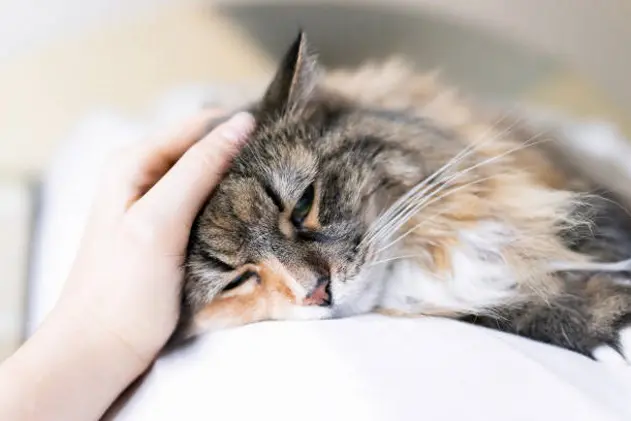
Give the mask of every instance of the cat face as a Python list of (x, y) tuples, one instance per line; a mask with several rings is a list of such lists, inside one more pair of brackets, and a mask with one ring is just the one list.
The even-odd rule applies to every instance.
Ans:
[[(369, 255), (369, 250), (361, 245), (372, 205), (366, 184), (349, 167), (340, 165), (339, 154), (344, 154), (331, 139), (323, 139), (318, 134), (289, 125), (285, 134), (278, 128), (273, 128), (274, 138), (269, 138), (265, 132), (256, 134), (250, 145), (236, 161), (233, 169), (219, 187), (200, 216), (193, 233), (188, 264), (189, 284), (188, 295), (203, 307), (195, 319), (202, 328), (240, 324), (267, 319), (305, 319), (330, 317), (343, 310), (346, 298), (355, 303), (354, 289), (361, 287), (364, 275), (362, 268)], [(317, 146), (317, 142), (329, 142), (334, 158)]]
[[(374, 257), (375, 250), (365, 240), (370, 225), (387, 204), (398, 173), (415, 179), (420, 176), (414, 153), (394, 144), (387, 147), (388, 124), (381, 124), (379, 136), (368, 122), (380, 118), (371, 111), (360, 111), (345, 100), (321, 92), (317, 87), (318, 72), (314, 58), (308, 55), (305, 37), (301, 34), (286, 55), (277, 74), (260, 103), (252, 109), (258, 124), (248, 143), (236, 158), (230, 171), (215, 191), (199, 215), (192, 230), (186, 263), (182, 327), (189, 336), (201, 331), (272, 319), (315, 319), (361, 313), (373, 309), (380, 293), (383, 265), (375, 266), (368, 264)], [(404, 123), (397, 122), (391, 132), (400, 131)]]

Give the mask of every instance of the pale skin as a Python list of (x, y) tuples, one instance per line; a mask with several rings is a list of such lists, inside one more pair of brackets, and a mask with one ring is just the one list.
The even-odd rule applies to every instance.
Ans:
[(76, 259), (58, 303), (38, 330), (20, 349), (0, 366), (0, 420), (58, 420), (97, 420), (124, 389), (146, 370), (169, 338), (176, 324), (179, 308), (179, 294), (183, 275), (181, 267), (191, 226), (197, 213), (255, 124), (251, 115), (240, 113), (204, 137), (209, 121), (218, 115), (218, 111), (207, 111), (176, 127), (173, 133), (134, 146), (113, 158), (104, 176)]

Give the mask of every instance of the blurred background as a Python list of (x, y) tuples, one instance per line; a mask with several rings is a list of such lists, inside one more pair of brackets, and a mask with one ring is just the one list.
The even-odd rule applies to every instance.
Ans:
[[(475, 0), (284, 0), (89, 0), (0, 0), (0, 360), (14, 349), (50, 306), (56, 289), (41, 289), (42, 279), (62, 280), (72, 256), (72, 242), (81, 226), (63, 226), (63, 221), (77, 222), (76, 209), (84, 205), (81, 166), (89, 167), (88, 155), (106, 143), (134, 132), (112, 129), (117, 124), (164, 118), (200, 99), (215, 101), (218, 92), (268, 80), (278, 57), (300, 27), (306, 29), (326, 66), (348, 66), (394, 54), (403, 54), (427, 70), (441, 69), (446, 78), (466, 92), (498, 100), (516, 101), (562, 111), (570, 116), (608, 122), (631, 138), (631, 48), (631, 0)], [(55, 218), (50, 217), (50, 206), (56, 199)], [(65, 254), (54, 254), (64, 248)]]

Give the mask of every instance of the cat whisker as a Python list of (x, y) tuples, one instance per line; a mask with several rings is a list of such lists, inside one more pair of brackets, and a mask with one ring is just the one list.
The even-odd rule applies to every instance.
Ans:
[[(381, 226), (364, 239), (367, 241), (372, 241), (374, 237), (379, 236), (382, 231), (397, 221), (411, 213), (416, 213), (415, 207), (419, 204), (415, 204), (414, 200), (421, 200), (428, 191), (442, 183), (443, 189), (447, 187), (447, 182), (478, 167), (479, 165), (475, 165), (453, 175), (446, 180), (442, 179), (437, 180), (425, 188), (419, 193), (417, 188), (425, 186), (426, 182), (420, 183), (420, 186), (415, 187), (411, 193), (404, 196), (396, 202), (383, 216), (388, 216), (393, 212), (397, 215), (384, 223), (381, 217), (379, 223)], [(477, 140), (468, 146), (459, 153), (446, 164), (429, 177), (433, 182), (434, 175), (444, 169), (448, 169), (456, 163), (460, 162), (467, 156), (474, 152), (476, 148), (488, 142), (491, 142), (510, 131), (520, 121), (517, 120), (508, 127), (494, 136), (481, 143)], [(534, 138), (544, 133), (542, 133), (532, 137), (524, 142), (522, 145), (526, 144)], [(481, 165), (492, 162), (495, 158), (479, 163)], [(502, 157), (514, 151), (509, 151), (498, 157)], [(490, 129), (489, 129), (480, 137), (484, 138)], [(503, 119), (494, 124), (499, 124)]]
[(605, 201), (614, 205), (624, 212), (627, 216), (631, 217), (631, 213), (627, 208), (617, 201), (614, 200), (603, 196), (603, 195), (595, 193), (583, 193), (582, 196), (586, 198), (597, 198), (597, 199)]
[(421, 257), (424, 255), (422, 254), (412, 254), (410, 255), (396, 256), (371, 262), (369, 265), (370, 267), (375, 266), (381, 264), (388, 263), (393, 261), (407, 259), (412, 258)]
[[(410, 234), (432, 220), (432, 219), (447, 213), (450, 209), (446, 209), (436, 213), (429, 218), (422, 221), (395, 239), (378, 250), (377, 253), (382, 252), (393, 246), (402, 240)], [(430, 201), (425, 204), (425, 207), (442, 200), (447, 197), (473, 185), (478, 184), (493, 178), (497, 177), (497, 175), (475, 180), (448, 191), (444, 194), (437, 197)]]
[[(485, 137), (508, 116), (508, 111), (499, 118), (483, 133), (479, 137), (424, 180), (418, 184), (398, 200), (383, 214), (375, 222), (371, 231), (365, 239), (367, 241), (381, 229), (383, 224), (390, 220), (392, 214), (398, 212), (401, 208), (405, 208), (409, 207), (409, 203), (414, 203), (410, 200), (413, 195), (421, 195), (425, 193), (427, 189), (420, 193), (418, 192), (436, 179), (440, 175), (449, 170), (474, 152), (479, 147), (485, 144), (493, 141), (509, 132), (521, 121), (518, 119), (505, 129), (490, 138)], [(435, 184), (440, 182), (439, 179)]]
[[(444, 209), (444, 210), (437, 212), (430, 217), (422, 221), (392, 241), (376, 251), (377, 254), (385, 251), (389, 248), (395, 245), (416, 230), (430, 222), (435, 218), (448, 212), (451, 209)], [(427, 203), (426, 203), (425, 207), (441, 200), (461, 190), (476, 184), (498, 177), (497, 173), (496, 175), (486, 177), (467, 183), (447, 192), (442, 195), (435, 198)]]
[[(423, 195), (427, 189), (431, 188), (435, 184), (432, 184), (438, 176), (440, 176), (442, 172), (448, 170), (449, 166), (453, 164), (456, 157), (454, 157), (443, 166), (419, 183), (398, 200), (383, 214), (373, 223), (373, 227), (365, 239), (367, 241), (374, 235), (378, 234), (379, 229), (381, 229), (383, 224), (390, 220), (392, 215), (400, 211), (400, 209), (410, 203), (413, 196), (418, 195)], [(419, 193), (422, 188), (424, 190)]]
[[(422, 257), (425, 255), (421, 254), (415, 254), (413, 255), (398, 256), (374, 262), (369, 265), (369, 267), (375, 266), (381, 264), (388, 263), (394, 261), (413, 258)], [(448, 279), (440, 276), (436, 273), (428, 270), (421, 267), (416, 268), (422, 272), (423, 272), (439, 281), (446, 282), (448, 281)]]
[[(511, 154), (547, 141), (547, 139), (532, 142), (533, 136), (525, 142), (500, 154), (484, 160), (469, 167), (455, 174), (444, 181), (442, 186), (439, 187), (434, 191), (424, 197), (419, 198), (419, 202), (414, 205), (407, 211), (395, 217), (388, 225), (384, 226), (377, 235), (370, 239), (373, 243), (375, 238), (386, 238), (399, 229), (414, 215), (424, 208), (430, 199), (446, 189), (452, 186), (451, 182), (459, 178), (476, 169), (489, 164), (505, 157)], [(535, 135), (540, 136), (541, 134)]]

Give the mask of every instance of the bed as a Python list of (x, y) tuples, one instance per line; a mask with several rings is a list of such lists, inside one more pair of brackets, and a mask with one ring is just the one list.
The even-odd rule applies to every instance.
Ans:
[[(631, 366), (602, 364), (573, 353), (525, 339), (453, 321), (432, 318), (396, 319), (375, 315), (347, 319), (312, 322), (266, 322), (211, 334), (180, 352), (161, 357), (131, 395), (109, 418), (119, 420), (243, 420), (248, 419), (299, 420), (466, 420), (470, 421), (545, 420), (631, 420)], [(72, 262), (101, 167), (108, 154), (121, 145), (134, 142), (150, 132), (223, 94), (211, 88), (172, 92), (146, 119), (132, 119), (113, 110), (94, 114), (79, 124), (60, 149), (42, 185), (30, 279), (29, 332), (34, 329), (53, 305)], [(631, 153), (611, 126), (595, 122), (567, 125), (585, 145), (598, 140), (622, 149), (600, 159), (620, 158), (611, 168), (624, 172)]]

